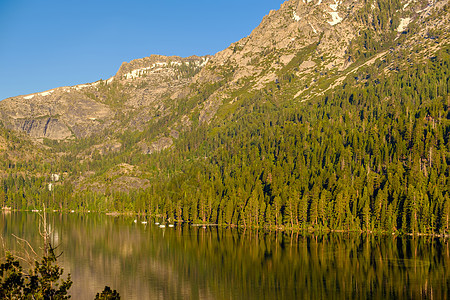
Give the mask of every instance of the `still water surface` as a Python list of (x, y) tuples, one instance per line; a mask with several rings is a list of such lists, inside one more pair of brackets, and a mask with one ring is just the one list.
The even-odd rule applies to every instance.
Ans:
[[(409, 299), (414, 298), (445, 299), (449, 297), (450, 283), (450, 250), (448, 240), (428, 237), (403, 237), (350, 234), (329, 234), (321, 235), (260, 232), (212, 227), (205, 228), (186, 225), (161, 229), (151, 220), (145, 225), (131, 217), (115, 217), (97, 214), (54, 214), (48, 214), (48, 221), (54, 243), (58, 245), (57, 252), (62, 252), (59, 262), (65, 269), (64, 275), (71, 274), (73, 282), (71, 293), (73, 299), (91, 299), (107, 285), (119, 292), (123, 299), (348, 299)], [(12, 234), (27, 239), (36, 249), (42, 245), (38, 227), (40, 217), (35, 213), (0, 213), (1, 235), (7, 248), (19, 253), (23, 250)]]

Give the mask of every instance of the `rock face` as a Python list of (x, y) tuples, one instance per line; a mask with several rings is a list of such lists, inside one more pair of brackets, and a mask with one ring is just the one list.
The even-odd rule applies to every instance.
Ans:
[[(272, 11), (264, 17), (261, 23), (250, 35), (231, 45), (226, 49), (218, 53), (212, 58), (210, 66), (220, 66), (232, 64), (234, 68), (233, 81), (248, 77), (255, 77), (260, 76), (268, 69), (272, 73), (286, 65), (295, 57), (298, 52), (313, 44), (319, 44), (312, 56), (321, 56), (325, 54), (332, 56), (328, 63), (328, 68), (335, 67), (341, 69), (345, 67), (346, 52), (352, 39), (361, 27), (351, 16), (364, 5), (359, 1), (343, 1), (317, 0), (311, 1), (291, 0), (283, 3), (278, 11)], [(266, 57), (271, 57), (270, 61), (265, 61)], [(201, 73), (199, 77), (208, 77)]]
[(168, 98), (176, 99), (184, 88), (191, 83), (192, 76), (198, 72), (209, 60), (208, 56), (202, 57), (192, 56), (194, 57), (183, 58), (175, 56), (168, 57), (157, 55), (152, 56), (140, 59), (134, 60), (129, 63), (123, 63), (117, 73), (111, 81), (118, 83), (124, 86), (127, 96), (125, 104), (130, 107), (136, 108), (145, 107), (159, 103), (161, 99)]
[(27, 133), (34, 138), (39, 138), (43, 137), (51, 139), (64, 139), (70, 137), (72, 134), (68, 127), (62, 122), (57, 119), (49, 117), (46, 117), (38, 119), (16, 119), (14, 123), (14, 127), (15, 129), (19, 128)]
[(161, 151), (170, 147), (173, 145), (173, 140), (169, 137), (161, 137), (149, 145), (146, 144), (148, 143), (142, 142), (140, 145), (143, 154), (150, 154), (156, 152), (161, 152)]
[(95, 132), (99, 132), (107, 126), (109, 120), (113, 118), (114, 114), (108, 106), (90, 99), (77, 88), (68, 88), (58, 88), (47, 92), (12, 98), (7, 99), (0, 102), (0, 115), (4, 125), (8, 128), (28, 133), (32, 138), (46, 138), (59, 140), (74, 137), (85, 137)]

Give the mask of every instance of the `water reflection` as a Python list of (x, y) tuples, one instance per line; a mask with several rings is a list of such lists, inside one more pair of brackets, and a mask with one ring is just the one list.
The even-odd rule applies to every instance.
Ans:
[[(149, 220), (147, 225), (128, 217), (116, 217), (93, 214), (81, 215), (48, 214), (48, 222), (53, 238), (63, 253), (59, 261), (65, 269), (65, 274), (70, 271), (74, 284), (70, 292), (74, 299), (92, 299), (106, 284), (118, 290), (124, 299), (302, 299), (306, 298), (321, 299), (357, 298), (362, 299), (447, 298), (450, 287), (449, 241), (427, 237), (402, 237), (349, 234), (306, 235), (295, 233), (274, 233), (236, 230), (214, 227), (207, 228), (184, 226), (160, 228), (154, 224), (154, 220)], [(0, 214), (0, 227), (6, 247), (20, 252), (20, 246), (11, 234), (25, 238), (38, 249), (41, 241), (38, 230), (38, 214), (13, 212), (9, 214)]]

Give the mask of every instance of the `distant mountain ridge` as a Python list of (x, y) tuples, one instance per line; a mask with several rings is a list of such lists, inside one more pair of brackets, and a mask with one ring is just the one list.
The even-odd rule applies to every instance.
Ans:
[[(116, 121), (114, 108), (115, 102), (111, 97), (122, 97), (120, 104), (127, 108), (155, 105), (159, 98), (175, 94), (175, 89), (180, 90), (189, 83), (189, 77), (204, 65), (208, 58), (196, 57), (186, 58), (157, 56), (155, 55), (147, 58), (134, 60), (129, 63), (123, 63), (116, 75), (105, 81), (100, 81), (68, 87), (62, 87), (39, 93), (9, 98), (0, 103), (1, 111), (0, 115), (6, 127), (28, 133), (30, 137), (40, 139), (45, 138), (59, 140), (78, 138), (82, 138), (109, 128), (113, 128)], [(110, 95), (116, 91), (119, 85), (121, 90), (116, 92), (121, 95)], [(138, 84), (145, 88), (136, 88)], [(104, 88), (111, 85), (110, 90)], [(135, 91), (130, 91), (135, 87)]]

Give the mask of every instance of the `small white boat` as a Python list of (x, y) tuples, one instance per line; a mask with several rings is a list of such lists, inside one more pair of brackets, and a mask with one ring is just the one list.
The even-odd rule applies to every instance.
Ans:
[(163, 224), (159, 225), (160, 228), (164, 228), (167, 227)]
[(155, 222), (155, 225), (160, 225), (160, 223), (159, 222)]
[(136, 219), (132, 222), (137, 223), (137, 220)]
[(141, 224), (145, 224), (143, 225), (147, 224), (147, 221), (142, 221)]
[(168, 227), (174, 227), (174, 224), (169, 224)]

